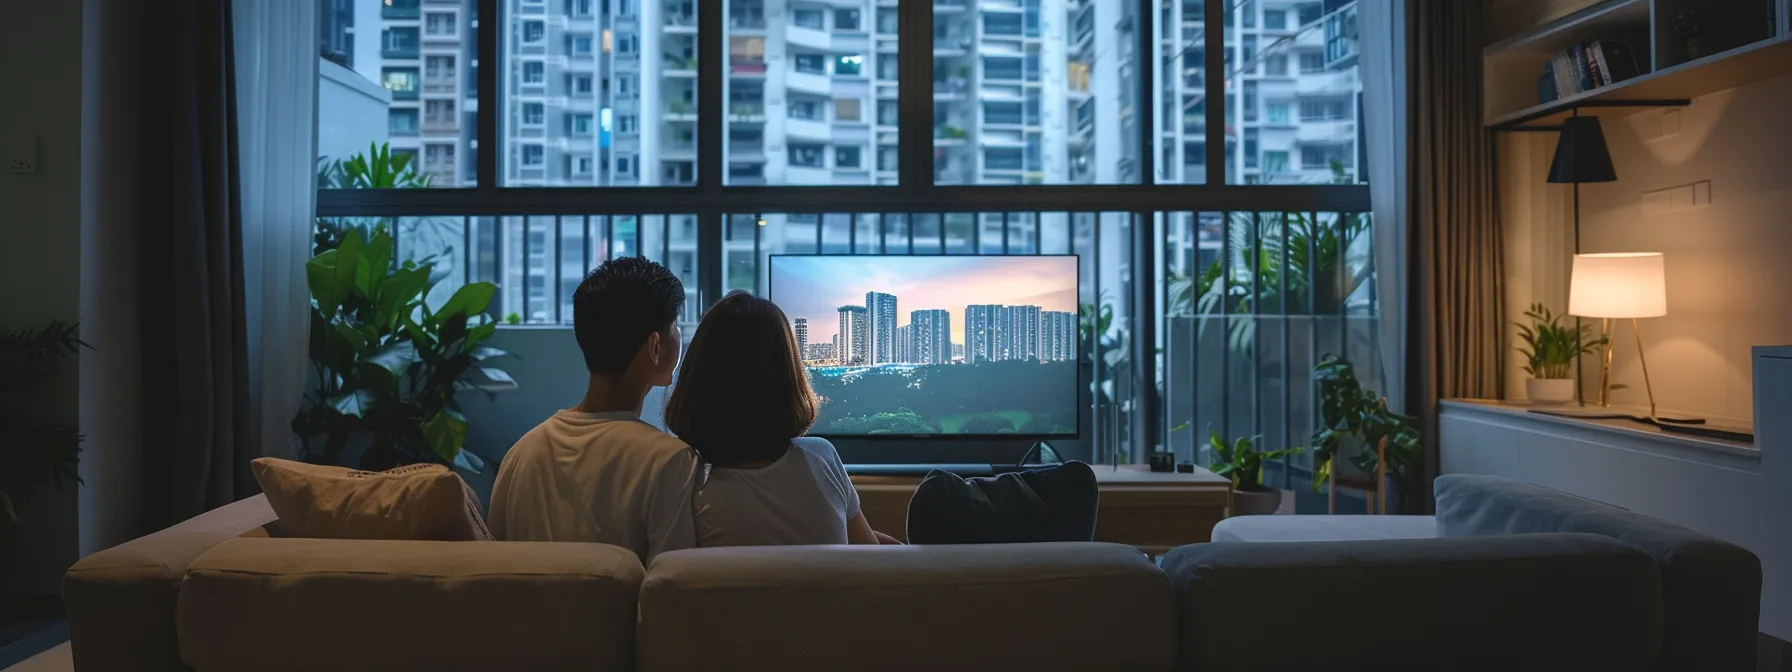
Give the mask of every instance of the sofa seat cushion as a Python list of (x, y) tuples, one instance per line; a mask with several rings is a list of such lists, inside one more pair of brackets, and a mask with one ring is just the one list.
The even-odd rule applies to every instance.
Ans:
[[(1475, 538), (1394, 539), (1327, 542), (1213, 543), (1182, 546), (1168, 553), (1162, 563), (1180, 597), (1181, 668), (1191, 670), (1255, 670), (1265, 672), (1320, 670), (1523, 670), (1527, 671), (1646, 670), (1659, 652), (1661, 617), (1659, 569), (1646, 554), (1631, 546), (1597, 535), (1542, 534)], [(1290, 613), (1310, 614), (1325, 626), (1291, 624)]]
[(1228, 518), (1214, 526), (1211, 541), (1219, 542), (1346, 541), (1388, 539), (1432, 538), (1436, 536), (1436, 520), (1431, 516), (1353, 515), (1255, 515)]
[(285, 538), (245, 538), (226, 541), (194, 561), (181, 588), (177, 612), (180, 653), (195, 670), (508, 670), (539, 669), (632, 670), (637, 596), (645, 572), (632, 551), (612, 546), (582, 543), (377, 541)]
[(929, 669), (1040, 670), (1168, 670), (1175, 661), (1175, 598), (1162, 571), (1132, 547), (1088, 542), (1055, 543), (880, 546), (739, 547), (686, 550), (662, 554), (653, 561), (642, 591), (639, 647), (642, 670), (920, 670)]

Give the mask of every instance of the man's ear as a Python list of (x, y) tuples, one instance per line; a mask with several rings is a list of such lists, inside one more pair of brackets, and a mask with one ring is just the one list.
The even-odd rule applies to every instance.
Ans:
[(661, 364), (662, 355), (661, 346), (662, 335), (658, 332), (650, 333), (648, 338), (643, 345), (646, 350), (649, 360), (650, 365), (657, 369)]

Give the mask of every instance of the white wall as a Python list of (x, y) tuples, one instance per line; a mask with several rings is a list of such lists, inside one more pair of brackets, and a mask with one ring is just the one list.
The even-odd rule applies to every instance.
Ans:
[[(0, 329), (36, 327), (53, 320), (79, 321), (81, 244), (82, 62), (83, 2), (0, 2), (0, 134), (28, 133), (37, 135), (38, 172), (29, 176), (0, 173), (0, 226), (4, 227), (5, 243), (0, 250), (0, 302)], [(16, 564), (0, 580), (0, 589), (54, 593), (62, 572), (76, 558), (75, 489), (40, 491), (32, 506), (19, 513), (28, 522), (16, 532)], [(77, 422), (76, 369), (69, 366), (62, 381), (51, 390), (44, 404), (55, 421)], [(6, 558), (0, 558), (0, 571), (5, 571)]]
[[(1664, 408), (1721, 419), (1752, 420), (1750, 346), (1792, 344), (1792, 305), (1783, 292), (1792, 285), (1792, 161), (1792, 127), (1785, 123), (1786, 110), (1792, 109), (1792, 77), (1783, 77), (1701, 97), (1679, 113), (1679, 132), (1664, 135), (1664, 111), (1654, 110), (1605, 121), (1605, 133), (1620, 181), (1613, 183), (1581, 185), (1583, 252), (1660, 251), (1667, 255), (1669, 316), (1641, 322), (1657, 401)], [(1502, 208), (1507, 242), (1508, 309), (1515, 319), (1534, 298), (1542, 298), (1558, 311), (1566, 306), (1568, 257), (1569, 186), (1544, 184), (1555, 134), (1523, 133), (1503, 136), (1500, 147)], [(1711, 205), (1664, 214), (1645, 214), (1641, 203), (1646, 192), (1709, 181)], [(1613, 392), (1615, 403), (1646, 403), (1642, 377), (1629, 327), (1620, 330), (1613, 380), (1631, 387)], [(1597, 373), (1589, 358), (1588, 385), (1596, 385)], [(1514, 356), (1511, 381), (1523, 379)]]
[[(388, 111), (390, 104), (390, 91), (352, 70), (331, 61), (319, 58), (317, 145), (317, 155), (333, 159), (342, 159), (357, 153), (365, 153), (370, 144), (387, 142), (389, 132)], [(419, 110), (419, 127), (423, 121)]]

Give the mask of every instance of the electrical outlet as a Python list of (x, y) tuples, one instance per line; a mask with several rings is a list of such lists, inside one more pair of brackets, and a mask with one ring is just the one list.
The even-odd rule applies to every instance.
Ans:
[(37, 136), (33, 134), (12, 134), (7, 137), (6, 148), (7, 164), (10, 174), (33, 174), (38, 173)]

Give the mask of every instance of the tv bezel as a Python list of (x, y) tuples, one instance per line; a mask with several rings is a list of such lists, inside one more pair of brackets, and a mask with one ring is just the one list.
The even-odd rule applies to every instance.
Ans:
[[(1074, 427), (1070, 433), (993, 433), (873, 434), (838, 434), (823, 432), (812, 432), (807, 435), (826, 439), (836, 443), (843, 441), (904, 442), (954, 440), (1020, 442), (1077, 441), (1083, 438), (1083, 430), (1089, 410), (1086, 389), (1089, 384), (1084, 365), (1089, 352), (1081, 340), (1080, 325), (1075, 341), (1076, 355), (1071, 361), (1077, 365), (1077, 379), (1072, 392), (1077, 410)], [(1051, 257), (1072, 259), (1075, 271), (1074, 286), (1077, 293), (1079, 326), (1081, 318), (1082, 265), (1080, 255), (1073, 253), (1014, 255), (951, 254), (943, 253), (889, 254), (873, 254), (778, 253), (769, 255), (766, 276), (766, 297), (775, 304), (777, 300), (773, 280), (777, 260), (781, 258), (958, 258)]]

